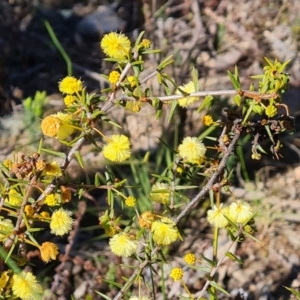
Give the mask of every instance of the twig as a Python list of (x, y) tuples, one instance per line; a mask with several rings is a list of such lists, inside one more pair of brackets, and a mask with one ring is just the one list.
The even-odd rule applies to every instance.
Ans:
[(230, 251), (231, 248), (242, 233), (243, 231), (243, 227), (241, 224), (239, 230), (234, 239), (230, 244), (222, 257), (218, 262), (215, 268), (212, 269), (210, 273), (207, 277), (208, 278), (204, 286), (203, 287), (199, 296), (198, 299), (202, 299), (203, 296), (210, 284), (213, 279), (213, 278), (221, 265), (226, 257), (226, 253)]
[(223, 171), (229, 158), (230, 157), (239, 138), (241, 132), (238, 130), (236, 130), (235, 134), (222, 159), (220, 162), (218, 167), (216, 171), (211, 177), (207, 183), (202, 189), (190, 202), (181, 212), (175, 219), (175, 223), (178, 224), (182, 218), (188, 214), (200, 201), (209, 191), (217, 180), (219, 176)]
[[(238, 94), (245, 97), (250, 98), (257, 100), (265, 100), (270, 99), (276, 97), (277, 94), (272, 93), (270, 94), (262, 94), (258, 92), (253, 91), (249, 91), (239, 90), (241, 91), (233, 90), (221, 90), (219, 91), (200, 91), (192, 93), (186, 96), (185, 95), (181, 95), (175, 94), (177, 95), (161, 96), (156, 96), (148, 97), (147, 100), (152, 100), (157, 99), (163, 102), (174, 101), (184, 97), (194, 97), (196, 96), (201, 97), (205, 97), (210, 95), (213, 96), (233, 96)], [(122, 100), (127, 101), (135, 101), (137, 100), (133, 97), (129, 97), (125, 95), (122, 95)], [(152, 73), (148, 76), (152, 75), (151, 78), (153, 75)]]
[(18, 215), (15, 227), (13, 232), (7, 239), (4, 244), (4, 248), (10, 248), (13, 243), (18, 232), (19, 234), (20, 228), (24, 227), (21, 225), (24, 224), (23, 215), (26, 204), (27, 205), (29, 197), (31, 196), (33, 190), (33, 186), (36, 184), (37, 176), (38, 175), (34, 175), (31, 179), (27, 189), (20, 208), (18, 212)]

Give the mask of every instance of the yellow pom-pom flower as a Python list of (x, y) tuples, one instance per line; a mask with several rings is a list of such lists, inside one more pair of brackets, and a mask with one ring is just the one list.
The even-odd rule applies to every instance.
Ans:
[(183, 174), (184, 170), (182, 167), (178, 167), (177, 166), (176, 171), (178, 174)]
[(173, 268), (170, 274), (170, 277), (175, 281), (181, 280), (183, 276), (183, 270), (180, 268)]
[(230, 204), (229, 209), (229, 214), (230, 218), (233, 222), (242, 223), (249, 221), (253, 215), (252, 209), (250, 205), (248, 203), (241, 200), (237, 200), (237, 201)]
[(13, 275), (12, 282), (12, 289), (14, 296), (18, 297), (23, 300), (30, 300), (41, 299), (41, 295), (43, 291), (42, 287), (40, 285), (37, 281), (36, 277), (30, 272), (24, 273), (23, 271), (22, 273)]
[(202, 117), (202, 122), (204, 125), (205, 126), (209, 126), (213, 124), (213, 119), (211, 115), (206, 115)]
[(139, 224), (141, 228), (146, 228), (151, 229), (152, 224), (155, 220), (156, 219), (155, 215), (151, 212), (150, 211), (146, 211), (142, 213), (139, 218)]
[[(187, 97), (179, 98), (177, 101), (178, 105), (182, 107), (186, 107), (193, 103), (199, 99), (199, 97), (193, 96), (189, 97), (185, 96)], [(182, 86), (179, 86), (180, 89), (187, 93), (192, 93), (196, 92), (194, 83), (191, 80), (190, 82)], [(176, 94), (181, 95), (182, 93), (177, 88), (176, 93)]]
[(41, 123), (41, 128), (44, 135), (51, 137), (57, 138), (61, 140), (63, 140), (73, 133), (74, 131), (74, 127), (70, 123), (72, 119), (72, 115), (60, 112), (56, 114), (50, 115), (44, 118)]
[(110, 83), (112, 83), (114, 85), (119, 81), (120, 77), (120, 73), (116, 71), (112, 71), (109, 75), (108, 79)]
[(151, 231), (153, 234), (153, 240), (159, 245), (168, 245), (175, 241), (179, 236), (178, 229), (176, 228), (176, 224), (170, 219), (165, 217), (160, 220), (162, 221), (155, 221), (153, 222), (151, 227)]
[(14, 226), (11, 220), (9, 219), (0, 219), (0, 239), (2, 242), (4, 238), (12, 233), (14, 229)]
[(185, 255), (184, 258), (185, 262), (190, 265), (194, 265), (196, 261), (196, 258), (194, 254), (193, 253), (189, 253)]
[(128, 77), (127, 79), (131, 87), (132, 88), (136, 87), (138, 84), (138, 80), (136, 76), (128, 76)]
[(57, 116), (53, 115), (49, 115), (42, 120), (41, 127), (43, 134), (52, 137), (57, 137), (58, 135), (59, 130), (61, 126), (61, 122)]
[(73, 221), (74, 220), (70, 217), (72, 213), (69, 211), (68, 211), (61, 208), (59, 209), (54, 211), (51, 217), (50, 227), (51, 229), (51, 233), (56, 234), (54, 235), (62, 236), (70, 231), (72, 227)]
[(70, 106), (75, 102), (76, 98), (72, 95), (68, 95), (64, 97), (64, 102), (66, 106)]
[(56, 244), (49, 242), (44, 242), (40, 247), (40, 253), (42, 260), (46, 263), (47, 263), (52, 260), (55, 260), (57, 255), (58, 255), (58, 247)]
[(171, 194), (167, 184), (166, 183), (162, 183), (158, 182), (152, 186), (150, 194), (150, 199), (151, 197), (152, 201), (167, 205), (170, 204), (170, 198)]
[(136, 253), (138, 245), (137, 241), (132, 239), (127, 233), (123, 232), (113, 236), (109, 241), (109, 245), (111, 249), (112, 252), (116, 255), (122, 257), (128, 257)]
[(25, 206), (24, 211), (27, 216), (33, 216), (34, 212), (34, 210), (32, 206), (28, 204), (28, 205)]
[(82, 91), (83, 88), (82, 81), (71, 76), (66, 76), (66, 77), (62, 79), (59, 83), (59, 91), (65, 94), (74, 94), (79, 92)]
[(107, 34), (106, 33), (101, 41), (101, 47), (105, 54), (109, 57), (118, 59), (122, 59), (128, 56), (131, 47), (130, 43), (130, 40), (123, 34), (119, 34), (115, 32), (110, 32), (112, 33)]
[(54, 177), (58, 177), (62, 176), (62, 172), (60, 167), (56, 161), (54, 161), (50, 163), (47, 163), (43, 171), (42, 175), (45, 176)]
[(56, 195), (54, 194), (50, 194), (46, 196), (44, 203), (45, 204), (49, 206), (55, 206), (59, 204), (58, 201), (58, 199)]
[(38, 159), (38, 161), (36, 163), (36, 167), (37, 171), (43, 171), (45, 168), (46, 164), (44, 160), (40, 159)]
[(104, 227), (105, 234), (109, 237), (111, 237), (115, 235), (119, 232), (119, 228), (115, 226), (112, 226), (108, 225)]
[(186, 139), (185, 137), (180, 145), (179, 144), (178, 151), (180, 156), (184, 161), (188, 163), (199, 164), (203, 163), (205, 156), (206, 150), (207, 150), (204, 144), (195, 137), (186, 137)]
[(131, 153), (130, 148), (131, 145), (129, 139), (124, 135), (114, 135), (112, 136), (111, 136), (107, 144), (103, 148), (103, 153), (104, 157), (113, 162), (122, 162), (126, 160), (130, 157)]
[(11, 274), (12, 271), (10, 269), (9, 271), (5, 271), (1, 273), (0, 280), (0, 292), (3, 297), (4, 295), (3, 293), (2, 295), (2, 291), (5, 289), (6, 291), (10, 289), (12, 285)]
[(19, 192), (12, 188), (11, 188), (8, 193), (8, 199), (6, 200), (10, 205), (15, 206), (20, 206), (22, 203), (23, 197)]
[(145, 49), (149, 49), (151, 46), (151, 41), (148, 39), (143, 39), (140, 44), (139, 46)]
[(130, 196), (126, 198), (125, 202), (126, 206), (131, 207), (135, 207), (136, 202), (136, 198), (132, 196)]
[(270, 105), (267, 106), (265, 111), (266, 115), (270, 118), (275, 116), (277, 114), (277, 110), (276, 106), (270, 104)]
[(3, 164), (6, 168), (10, 170), (13, 165), (13, 161), (9, 159), (5, 159), (3, 162)]
[(41, 218), (44, 219), (50, 219), (50, 215), (49, 212), (45, 211), (42, 211), (40, 214)]
[(224, 228), (228, 225), (228, 221), (225, 217), (225, 214), (227, 217), (228, 213), (228, 208), (222, 208), (223, 204), (219, 204), (221, 205), (218, 207), (214, 205), (214, 208), (207, 211), (208, 216), (207, 218), (209, 223), (210, 223), (216, 227), (219, 228)]

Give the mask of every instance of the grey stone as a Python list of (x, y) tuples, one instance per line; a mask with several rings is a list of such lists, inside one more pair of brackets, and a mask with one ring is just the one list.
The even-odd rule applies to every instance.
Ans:
[(125, 21), (119, 18), (115, 11), (110, 7), (102, 5), (98, 7), (97, 11), (84, 17), (79, 23), (76, 31), (83, 39), (87, 39), (95, 41), (100, 41), (102, 35), (109, 32), (116, 31), (123, 31), (125, 28)]

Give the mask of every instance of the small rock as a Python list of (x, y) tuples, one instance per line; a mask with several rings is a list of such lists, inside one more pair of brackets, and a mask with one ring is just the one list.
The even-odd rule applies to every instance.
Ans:
[(102, 35), (109, 32), (116, 31), (124, 31), (125, 27), (125, 22), (119, 18), (115, 11), (110, 7), (102, 5), (98, 7), (97, 11), (91, 14), (86, 16), (81, 20), (77, 26), (76, 33), (76, 37), (80, 37), (85, 40), (96, 41), (100, 41)]

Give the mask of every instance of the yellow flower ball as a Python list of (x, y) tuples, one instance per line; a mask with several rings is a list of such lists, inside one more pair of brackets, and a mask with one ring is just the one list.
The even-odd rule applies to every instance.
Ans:
[(0, 234), (0, 238), (1, 240), (12, 233), (14, 229), (14, 226), (11, 220), (9, 219), (0, 219), (0, 229), (1, 233)]
[(138, 80), (136, 76), (128, 76), (128, 77), (127, 79), (131, 87), (132, 88), (136, 87), (138, 84)]
[(183, 270), (180, 268), (173, 268), (170, 274), (170, 277), (175, 281), (181, 280), (183, 276)]
[[(199, 97), (195, 96), (185, 96), (187, 97), (179, 98), (177, 101), (178, 105), (182, 107), (186, 107), (198, 100), (199, 100)], [(189, 94), (192, 93), (196, 92), (194, 83), (191, 80), (190, 82), (182, 86), (179, 86), (180, 89)], [(181, 95), (182, 93), (177, 88), (176, 93), (176, 94)]]
[(145, 49), (149, 49), (151, 46), (151, 41), (148, 39), (143, 39), (140, 44), (139, 46), (140, 46)]
[(4, 161), (2, 162), (5, 167), (9, 170), (10, 170), (13, 165), (13, 161), (9, 159), (4, 159), (6, 160), (2, 160)]
[(105, 234), (109, 237), (111, 237), (115, 235), (119, 232), (119, 228), (114, 226), (113, 226), (108, 225), (104, 227)]
[(152, 224), (155, 220), (156, 219), (155, 215), (152, 212), (148, 211), (144, 211), (140, 216), (138, 221), (141, 228), (146, 228), (151, 229)]
[(42, 260), (46, 263), (47, 263), (52, 260), (55, 260), (58, 254), (58, 247), (56, 244), (49, 242), (44, 242), (40, 247), (40, 253)]
[(59, 119), (61, 121), (61, 125), (58, 133), (57, 138), (62, 140), (66, 138), (71, 135), (74, 131), (74, 128), (70, 123), (72, 119), (72, 115), (66, 113), (58, 112), (56, 115)]
[(70, 106), (75, 102), (76, 98), (72, 95), (68, 95), (64, 97), (64, 102), (66, 106)]
[(111, 136), (107, 144), (103, 148), (103, 153), (104, 157), (113, 162), (122, 162), (126, 160), (130, 157), (131, 153), (130, 148), (131, 145), (129, 140), (127, 136), (121, 135), (115, 135)]
[(42, 175), (45, 176), (54, 177), (58, 177), (62, 176), (62, 171), (60, 167), (56, 161), (54, 161), (50, 163), (47, 163), (43, 171)]
[(26, 205), (24, 209), (25, 214), (28, 216), (33, 216), (34, 212), (34, 210), (32, 206), (30, 205)]
[(50, 194), (46, 196), (44, 203), (45, 204), (49, 206), (57, 206), (59, 204), (57, 196), (54, 194)]
[(41, 299), (41, 295), (43, 291), (42, 287), (40, 285), (37, 281), (36, 277), (30, 272), (24, 273), (23, 271), (22, 273), (13, 275), (12, 282), (12, 289), (14, 296), (18, 297), (23, 300), (30, 300)]
[(136, 253), (138, 245), (137, 241), (132, 239), (127, 233), (123, 232), (113, 236), (109, 241), (109, 245), (111, 249), (112, 252), (116, 255), (122, 257), (128, 257)]
[(51, 137), (57, 137), (59, 130), (59, 129), (61, 125), (61, 121), (54, 115), (49, 115), (42, 120), (41, 127), (43, 134), (48, 136)]
[(37, 171), (43, 171), (46, 165), (45, 161), (41, 159), (38, 159), (37, 163), (36, 161), (36, 167)]
[(185, 137), (180, 145), (179, 144), (178, 151), (180, 156), (184, 161), (188, 163), (199, 164), (203, 163), (205, 156), (205, 154), (207, 150), (204, 144), (195, 137), (186, 137), (186, 139)]
[(116, 71), (112, 71), (109, 75), (108, 78), (109, 82), (113, 84), (114, 85), (119, 81), (120, 77), (120, 73)]
[(205, 126), (209, 126), (213, 124), (213, 120), (212, 116), (208, 115), (206, 115), (202, 117), (202, 122), (204, 125)]
[(155, 202), (167, 205), (170, 204), (170, 197), (171, 195), (168, 184), (158, 182), (154, 184), (151, 189), (150, 196), (151, 200)]
[[(12, 271), (10, 270), (6, 271), (5, 271), (1, 273), (0, 280), (0, 293), (2, 292), (4, 288), (6, 289), (10, 289), (12, 285), (11, 275)], [(4, 296), (3, 294), (2, 296)]]
[(54, 235), (62, 236), (70, 231), (72, 227), (73, 221), (73, 220), (70, 216), (72, 213), (69, 211), (65, 210), (62, 208), (59, 209), (54, 211), (51, 217), (50, 227), (51, 229), (51, 233), (56, 234)]
[(248, 203), (241, 200), (237, 200), (237, 201), (230, 204), (229, 209), (229, 214), (230, 218), (233, 222), (242, 223), (249, 221), (253, 215), (252, 209), (250, 205)]
[(126, 206), (131, 207), (135, 207), (136, 203), (136, 201), (135, 197), (131, 196), (130, 196), (126, 198), (125, 202)]
[(8, 199), (5, 201), (8, 202), (10, 205), (15, 206), (21, 206), (23, 198), (23, 197), (19, 192), (12, 188), (12, 189), (9, 190), (8, 195)]
[(79, 92), (82, 91), (83, 88), (82, 81), (71, 76), (66, 76), (66, 77), (62, 79), (59, 83), (59, 91), (65, 94), (74, 94)]
[(123, 34), (119, 34), (115, 32), (110, 32), (112, 33), (107, 34), (106, 33), (101, 41), (101, 47), (105, 54), (109, 57), (118, 59), (122, 59), (128, 56), (131, 47), (130, 40)]
[(208, 217), (207, 218), (209, 223), (210, 223), (216, 227), (219, 228), (224, 228), (228, 225), (228, 221), (225, 217), (225, 214), (227, 217), (228, 212), (228, 208), (222, 208), (223, 204), (219, 204), (221, 205), (218, 207), (214, 205), (214, 208), (209, 210), (208, 211), (207, 213)]
[(185, 262), (190, 265), (194, 265), (196, 261), (196, 257), (193, 253), (189, 253), (185, 255), (184, 258)]
[(72, 119), (72, 115), (67, 114), (65, 113), (59, 112), (56, 114), (50, 115), (44, 118), (41, 123), (41, 128), (44, 135), (51, 137), (57, 138), (61, 140), (63, 140), (73, 133), (74, 132), (74, 128), (70, 123)]
[(153, 240), (159, 245), (168, 245), (175, 241), (179, 237), (179, 233), (175, 223), (170, 219), (165, 217), (160, 220), (162, 221), (155, 221), (153, 222), (151, 227), (151, 231), (153, 234)]
[(42, 211), (40, 214), (41, 218), (44, 219), (50, 219), (50, 215), (49, 212), (45, 211)]
[(267, 106), (265, 111), (266, 115), (270, 118), (274, 117), (277, 113), (277, 109), (276, 106), (270, 104), (270, 105)]

